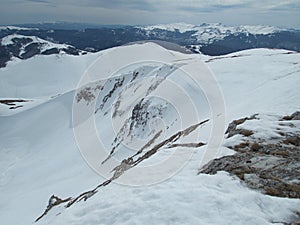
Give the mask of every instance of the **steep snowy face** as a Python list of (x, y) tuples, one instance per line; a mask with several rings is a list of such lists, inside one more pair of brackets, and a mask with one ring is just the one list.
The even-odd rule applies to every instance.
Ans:
[[(214, 126), (214, 131), (219, 132), (224, 128), (224, 116), (225, 110), (221, 92), (214, 77), (198, 57), (187, 55), (166, 50), (155, 44), (148, 44), (128, 46), (114, 49), (100, 57), (86, 73), (82, 80), (84, 84), (77, 91), (73, 109), (73, 115), (74, 129), (78, 144), (82, 150), (84, 156), (95, 170), (108, 179), (112, 177), (110, 172), (124, 160), (131, 160), (130, 166), (134, 166), (150, 156), (151, 149), (160, 144), (165, 148), (174, 144), (179, 144), (185, 136), (185, 144), (196, 145), (200, 142), (194, 134), (190, 135), (191, 132), (181, 133), (177, 137), (162, 144), (165, 140), (178, 132), (194, 125), (193, 132), (197, 127), (198, 122), (208, 119), (219, 120), (219, 127)], [(102, 143), (102, 149), (97, 156), (89, 154), (99, 145), (98, 140), (93, 143), (90, 139), (90, 134), (86, 136), (82, 133), (83, 126), (92, 131), (94, 126), (91, 122), (95, 121), (96, 129)], [(202, 143), (209, 143), (209, 137), (221, 137), (222, 135), (210, 135), (213, 122), (205, 128)], [(160, 172), (164, 178), (170, 175), (160, 167)], [(179, 164), (178, 170), (190, 155), (188, 153)], [(127, 178), (121, 182), (132, 182)], [(168, 168), (169, 172), (174, 173), (173, 169)], [(113, 76), (106, 77), (110, 72)], [(86, 145), (87, 137), (90, 144)], [(152, 177), (145, 176), (146, 180)], [(111, 64), (112, 57), (115, 61)], [(143, 55), (139, 54), (143, 49)], [(99, 160), (102, 166), (99, 167)], [(124, 56), (129, 57), (124, 60)], [(89, 119), (94, 117), (93, 121)]]

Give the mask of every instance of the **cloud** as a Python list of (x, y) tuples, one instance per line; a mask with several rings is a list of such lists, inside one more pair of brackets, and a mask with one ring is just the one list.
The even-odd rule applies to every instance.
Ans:
[(129, 1), (125, 0), (113, 0), (107, 1), (109, 0), (101, 1), (93, 0), (95, 1), (85, 1), (84, 5), (88, 6), (92, 5), (104, 8), (115, 9), (135, 9), (149, 11), (155, 10), (155, 7), (149, 2), (141, 0), (133, 0)]
[(189, 6), (178, 7), (178, 10), (182, 10), (188, 12), (200, 13), (202, 12), (206, 13), (213, 12), (221, 12), (225, 10), (236, 10), (240, 9), (247, 8), (247, 4), (242, 4), (242, 3), (240, 4), (236, 4), (232, 5), (224, 4), (223, 5), (217, 4), (211, 4), (208, 6), (203, 7), (199, 6), (187, 7)]
[(299, 13), (300, 5), (300, 0), (289, 0), (281, 1), (267, 0), (263, 1), (259, 0), (162, 0), (65, 0), (0, 0), (0, 19), (1, 23), (10, 24), (31, 22), (54, 21), (87, 22), (107, 24), (149, 24), (162, 23), (185, 22), (198, 24), (202, 22), (221, 22), (229, 25), (242, 24), (262, 24), (283, 26), (300, 27), (300, 17)]
[(52, 2), (48, 0), (27, 0), (27, 2), (40, 3), (47, 3), (48, 4)]
[(283, 2), (278, 2), (278, 3), (273, 5), (269, 8), (270, 10), (279, 11), (295, 11), (295, 10), (299, 11), (300, 7), (300, 1), (287, 1)]
[(98, 8), (117, 9), (134, 9), (150, 11), (155, 9), (154, 8), (151, 3), (144, 0), (133, 0), (129, 1), (125, 0), (85, 0), (86, 1), (78, 0), (25, 0), (26, 2), (39, 3), (46, 3), (50, 4), (55, 5), (58, 7), (69, 6), (81, 7), (82, 9), (94, 7)]
[(298, 9), (300, 4), (300, 0), (291, 0), (279, 1), (267, 0), (263, 1), (257, 0), (213, 0), (215, 1), (207, 0), (177, 0), (173, 1), (165, 0), (158, 1), (148, 0), (143, 0), (145, 1), (159, 4), (161, 8), (171, 8), (179, 10), (194, 12), (214, 12), (228, 10), (253, 10), (253, 12), (257, 11), (288, 10), (293, 10)]

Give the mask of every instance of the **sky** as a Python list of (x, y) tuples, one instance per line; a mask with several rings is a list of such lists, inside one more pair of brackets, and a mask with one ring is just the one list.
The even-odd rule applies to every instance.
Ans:
[(58, 21), (75, 22), (99, 24), (109, 24), (144, 25), (161, 24), (181, 22), (190, 23), (195, 25), (205, 23), (222, 23), (226, 25), (255, 25), (259, 24), (293, 28), (300, 28), (300, 0), (201, 0), (0, 0), (1, 5), (0, 10), (0, 24), (4, 25), (45, 22), (53, 22)]

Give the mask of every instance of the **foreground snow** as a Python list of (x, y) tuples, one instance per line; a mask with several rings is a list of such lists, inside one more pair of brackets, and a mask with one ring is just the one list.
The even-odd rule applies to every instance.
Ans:
[[(42, 56), (19, 62), (11, 62), (8, 67), (0, 70), (1, 82), (3, 77), (5, 82), (0, 93), (1, 98), (14, 98), (47, 99), (40, 104), (35, 105), (8, 117), (7, 108), (0, 120), (1, 143), (0, 154), (0, 216), (3, 224), (32, 224), (35, 219), (42, 214), (47, 205), (47, 201), (52, 194), (65, 198), (75, 196), (100, 184), (104, 179), (100, 177), (87, 166), (77, 148), (72, 129), (71, 112), (75, 89), (81, 75), (92, 61), (98, 57), (100, 53), (80, 57), (59, 55), (60, 56)], [(85, 202), (80, 202), (67, 209), (61, 205), (50, 211), (38, 224), (180, 224), (267, 224), (288, 222), (293, 219), (295, 211), (300, 211), (300, 199), (286, 199), (267, 196), (249, 189), (227, 173), (221, 172), (214, 176), (197, 174), (206, 146), (194, 150), (190, 162), (176, 175), (164, 182), (149, 186), (135, 187), (113, 183), (99, 190), (99, 192)], [(270, 50), (262, 49), (241, 52), (218, 58), (194, 55), (193, 57), (202, 57), (214, 72), (224, 94), (228, 121), (255, 113), (265, 113), (274, 112), (285, 115), (289, 114), (299, 109), (299, 55), (281, 50)], [(143, 44), (138, 46), (142, 52), (149, 47), (159, 55), (170, 54), (156, 45)], [(166, 156), (172, 153), (173, 149), (164, 149), (154, 158), (149, 158), (149, 163), (154, 162), (157, 158)], [(220, 155), (232, 154), (234, 152), (223, 146)], [(180, 154), (191, 153), (191, 148), (178, 148)], [(21, 77), (27, 77), (25, 86)], [(128, 46), (128, 51), (133, 46)]]
[(294, 217), (293, 211), (299, 209), (299, 200), (282, 199), (263, 195), (257, 192), (250, 190), (241, 184), (240, 181), (231, 177), (226, 172), (221, 172), (215, 176), (195, 174), (201, 154), (196, 153), (187, 168), (168, 181), (156, 185), (144, 187), (130, 187), (114, 184), (105, 188), (88, 201), (79, 203), (69, 210), (65, 210), (63, 214), (57, 216), (55, 211), (50, 214), (45, 220), (37, 224), (130, 224), (197, 224), (241, 224), (262, 225), (289, 221)]

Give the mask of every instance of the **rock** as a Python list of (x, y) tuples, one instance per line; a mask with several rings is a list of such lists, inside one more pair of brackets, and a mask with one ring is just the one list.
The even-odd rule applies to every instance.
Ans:
[(289, 116), (285, 116), (281, 119), (284, 120), (300, 120), (300, 111), (298, 111)]
[(229, 138), (237, 134), (241, 134), (245, 136), (249, 136), (253, 134), (253, 132), (249, 130), (242, 129), (238, 129), (237, 126), (243, 124), (245, 121), (250, 120), (256, 119), (257, 114), (247, 117), (232, 121), (229, 125), (225, 133), (226, 135), (227, 133), (227, 138)]
[[(298, 134), (300, 127), (296, 127), (295, 133), (287, 132), (283, 132), (283, 139), (273, 140), (272, 141), (250, 137), (245, 137), (242, 142), (230, 147), (236, 151), (236, 155), (227, 156), (213, 160), (203, 167), (198, 173), (216, 174), (219, 171), (225, 171), (232, 175), (236, 176), (251, 188), (260, 190), (264, 193), (273, 196), (295, 198), (300, 198), (300, 137)], [(244, 122), (246, 118), (234, 121), (228, 126), (231, 126), (229, 133), (234, 133), (237, 131), (236, 126), (239, 122)], [(298, 114), (293, 114), (292, 119), (297, 118)]]
[(52, 49), (48, 49), (42, 52), (41, 54), (43, 55), (47, 55), (58, 54), (59, 53), (59, 49), (55, 48), (50, 48)]
[(32, 57), (36, 55), (41, 53), (40, 49), (40, 45), (37, 43), (32, 43), (28, 45), (27, 45), (24, 50), (24, 52), (25, 53), (21, 54), (21, 58), (23, 59), (27, 59)]
[(296, 112), (291, 115), (293, 121), (294, 120), (300, 120), (300, 111), (298, 111)]
[(287, 139), (282, 142), (285, 144), (290, 144), (296, 146), (300, 146), (300, 136), (296, 135), (297, 136), (289, 136), (286, 138)]

